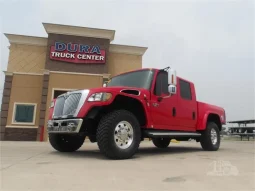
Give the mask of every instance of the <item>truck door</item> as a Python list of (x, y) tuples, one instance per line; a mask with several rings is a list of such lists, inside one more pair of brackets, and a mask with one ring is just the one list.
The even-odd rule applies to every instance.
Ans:
[(177, 90), (178, 103), (177, 110), (177, 116), (179, 120), (179, 123), (180, 127), (187, 129), (192, 131), (196, 129), (197, 113), (197, 104), (195, 94), (195, 92), (192, 92), (192, 88), (193, 90), (194, 88), (193, 84), (189, 83), (189, 82), (179, 78), (177, 83), (179, 84)]
[[(151, 114), (154, 128), (160, 129), (164, 129), (168, 130), (170, 129), (175, 130), (173, 129), (178, 129), (177, 125), (176, 114), (177, 99), (177, 95), (172, 95), (171, 97), (166, 97), (170, 94), (168, 92), (168, 75), (166, 71), (161, 71), (157, 73), (157, 76), (155, 82), (152, 87), (151, 100), (150, 109), (151, 107)], [(164, 97), (168, 98), (162, 98)]]

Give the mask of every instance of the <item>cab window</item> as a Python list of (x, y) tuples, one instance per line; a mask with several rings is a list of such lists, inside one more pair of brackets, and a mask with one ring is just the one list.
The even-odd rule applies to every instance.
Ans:
[(160, 71), (157, 75), (154, 91), (154, 94), (158, 96), (159, 96), (166, 94), (167, 96), (168, 92), (168, 73), (165, 71)]
[(192, 96), (191, 92), (190, 83), (186, 81), (179, 79), (180, 89), (180, 94), (181, 98), (188, 100), (192, 100)]

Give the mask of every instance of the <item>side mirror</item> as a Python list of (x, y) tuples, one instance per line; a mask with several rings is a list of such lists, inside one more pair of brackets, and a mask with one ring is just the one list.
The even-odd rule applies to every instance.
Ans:
[(176, 85), (169, 85), (168, 88), (168, 92), (171, 94), (176, 94), (177, 92), (177, 90)]
[(108, 85), (105, 83), (104, 82), (103, 87), (106, 87)]

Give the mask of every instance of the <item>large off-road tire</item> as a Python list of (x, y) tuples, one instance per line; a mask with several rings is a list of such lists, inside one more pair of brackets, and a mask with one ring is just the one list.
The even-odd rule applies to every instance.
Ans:
[(100, 121), (97, 130), (97, 143), (101, 152), (107, 157), (111, 159), (127, 159), (132, 157), (138, 150), (141, 139), (141, 132), (140, 125), (138, 121), (134, 115), (130, 112), (125, 110), (116, 110), (104, 116)]
[(169, 146), (171, 139), (169, 138), (152, 138), (152, 141), (155, 146), (159, 148), (167, 148)]
[(219, 128), (216, 123), (212, 122), (209, 122), (207, 125), (206, 129), (203, 131), (201, 136), (200, 143), (203, 149), (207, 151), (217, 151), (219, 149), (220, 145), (220, 133)]
[(86, 137), (82, 135), (78, 135), (60, 134), (49, 134), (49, 141), (53, 148), (58, 151), (63, 152), (73, 152), (77, 150), (83, 145), (85, 138)]
[(93, 143), (97, 142), (96, 137), (96, 135), (92, 135), (88, 136), (88, 137), (91, 143)]

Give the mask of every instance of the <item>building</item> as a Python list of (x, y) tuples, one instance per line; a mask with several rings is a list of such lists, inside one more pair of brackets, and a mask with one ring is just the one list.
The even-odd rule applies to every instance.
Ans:
[(4, 71), (5, 78), (2, 103), (1, 120), (1, 140), (16, 140), (31, 141), (48, 140), (46, 129), (49, 107), (52, 99), (69, 90), (90, 88), (102, 86), (103, 82), (111, 76), (128, 71), (142, 68), (142, 57), (147, 49), (146, 47), (140, 47), (112, 44), (115, 34), (115, 30), (109, 30), (72, 26), (44, 23), (42, 23), (48, 35), (48, 38), (9, 34), (5, 34), (10, 43), (10, 50), (7, 71)]

